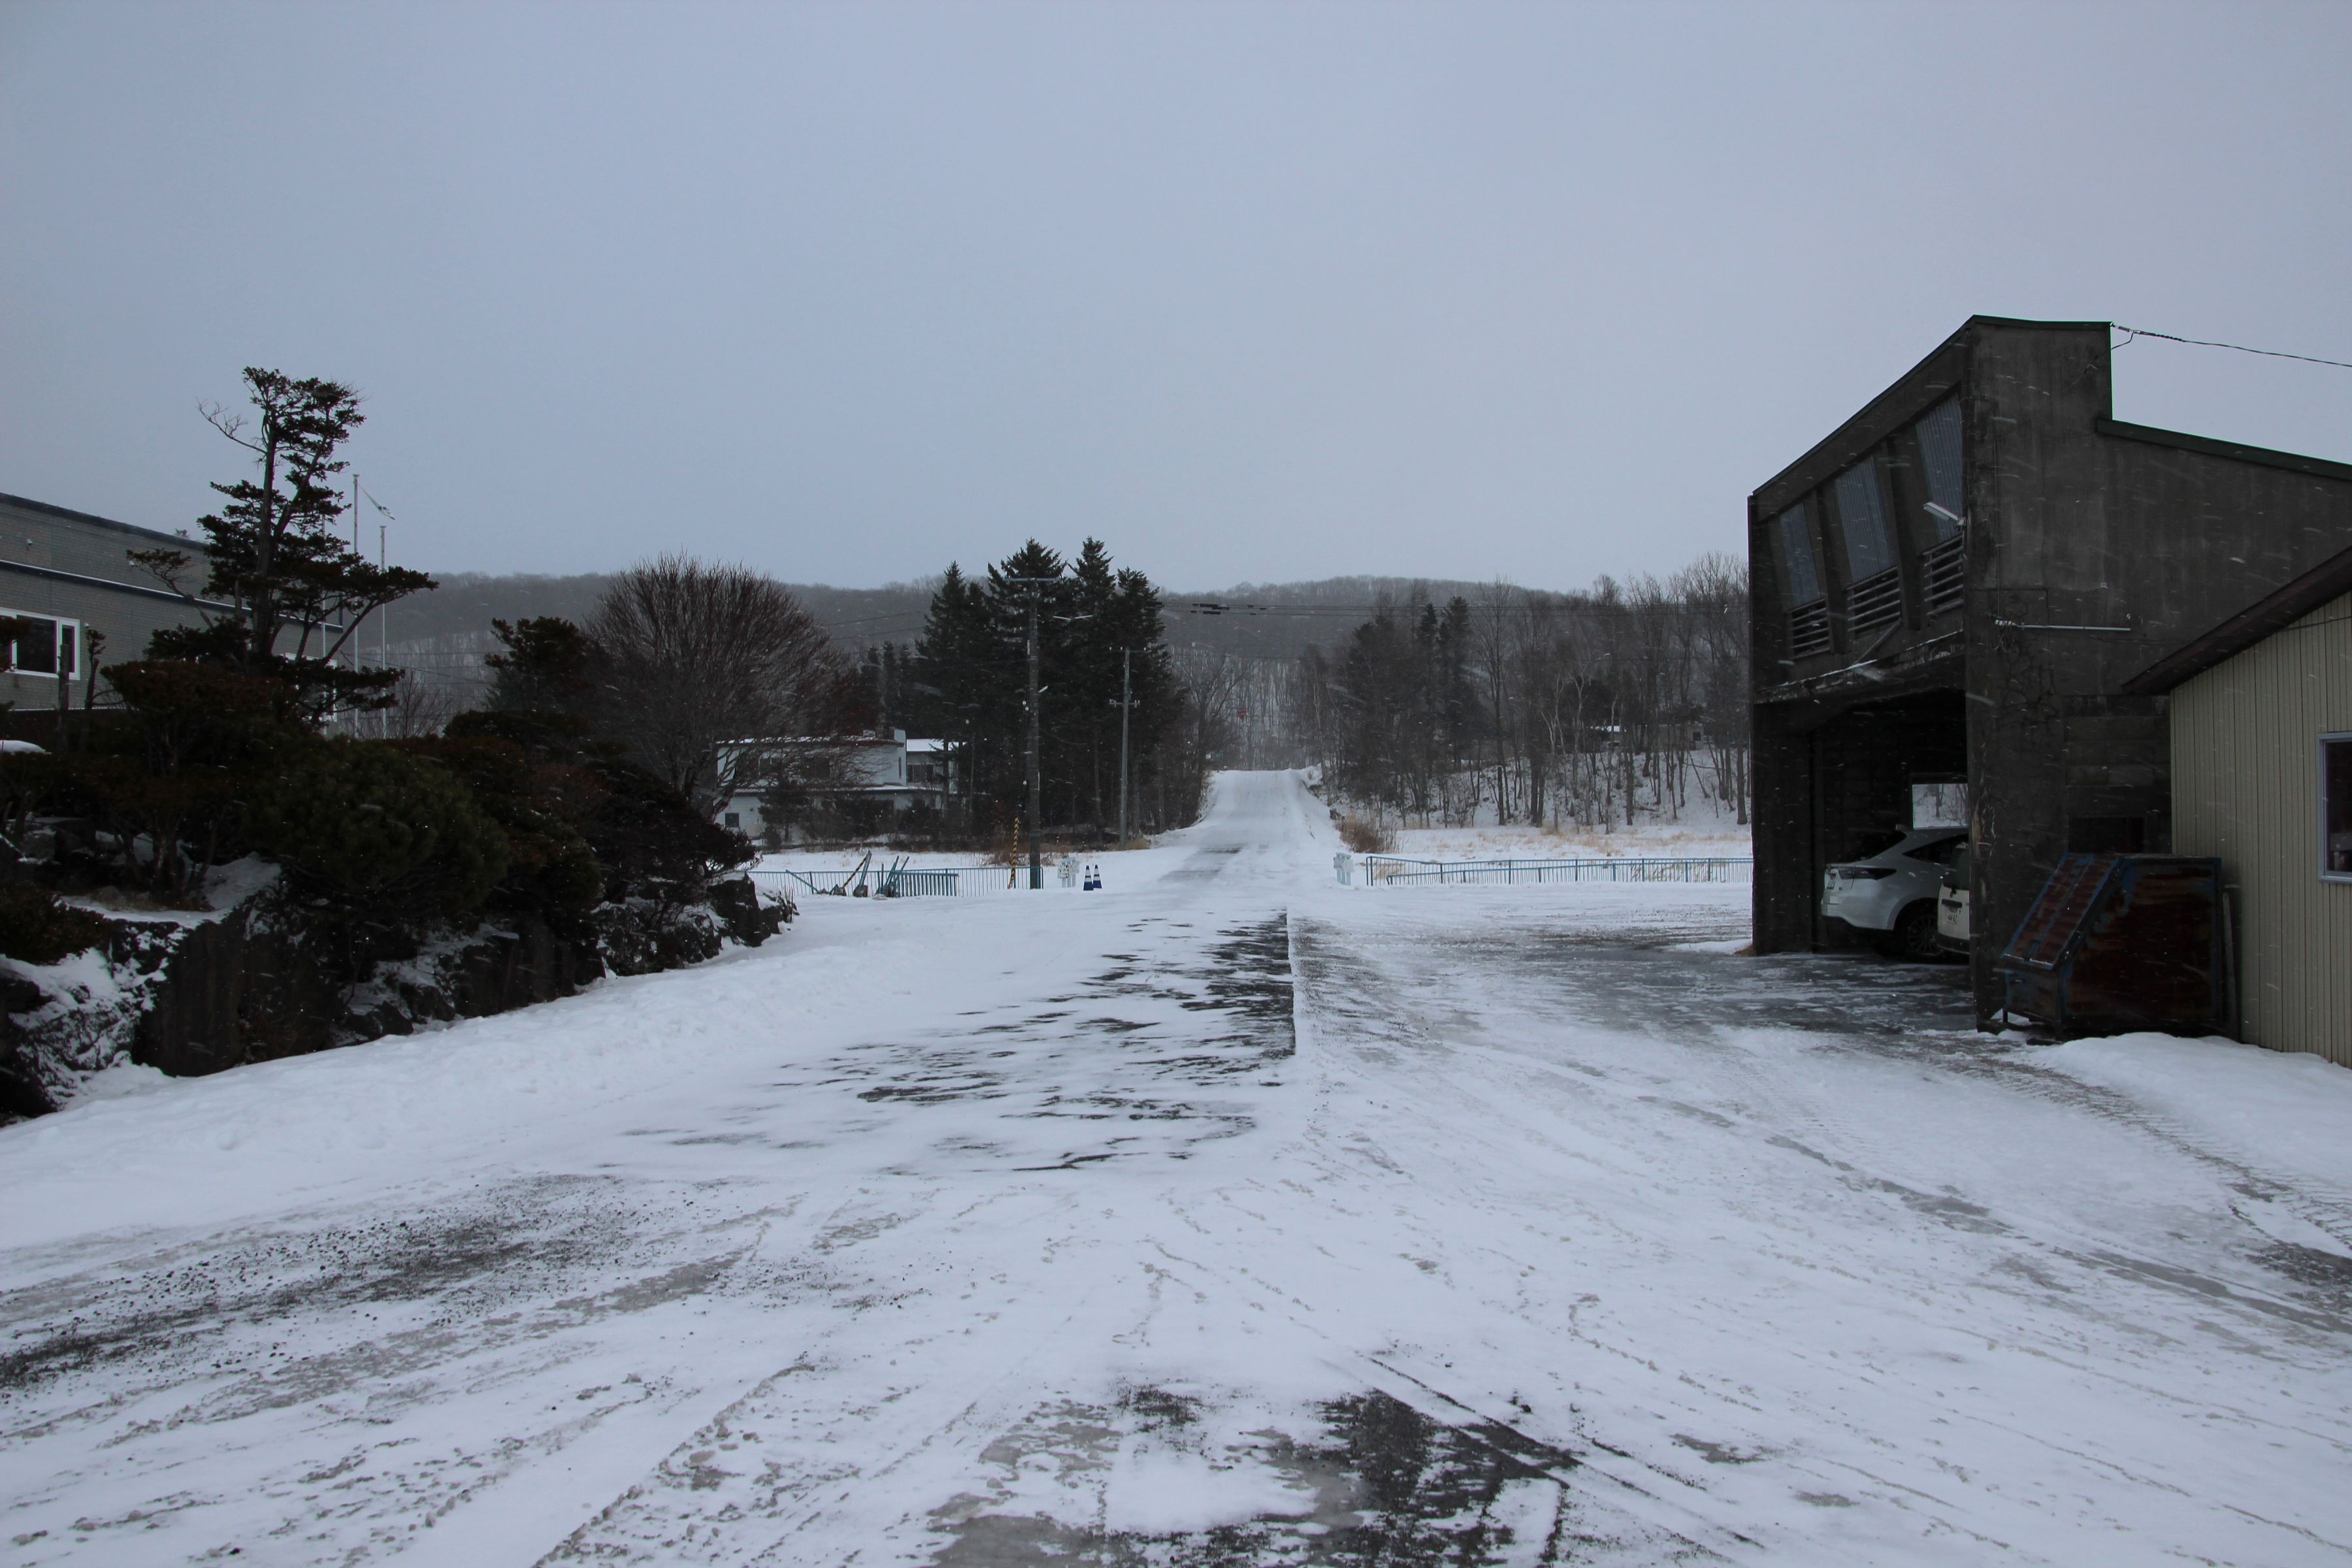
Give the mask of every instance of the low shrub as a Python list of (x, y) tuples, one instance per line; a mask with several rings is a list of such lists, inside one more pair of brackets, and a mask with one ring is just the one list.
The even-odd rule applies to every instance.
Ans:
[(293, 891), (322, 908), (322, 912), (367, 924), (389, 924), (453, 916), (477, 909), (509, 869), (508, 841), (499, 825), (475, 805), (465, 786), (443, 768), (385, 743), (336, 740), (310, 745), (258, 783), (246, 803), (243, 825), (250, 842), (286, 868)]
[(538, 914), (559, 923), (584, 913), (599, 902), (604, 892), (605, 873), (574, 819), (583, 798), (601, 795), (601, 787), (580, 770), (536, 761), (521, 743), (494, 735), (478, 733), (394, 742), (409, 753), (443, 767), (464, 784), (477, 804), (506, 834), (509, 866), (488, 900), (493, 908)]
[(105, 942), (109, 933), (105, 921), (85, 910), (62, 904), (49, 889), (28, 884), (0, 884), (0, 954), (30, 964), (47, 965)]
[(583, 839), (604, 874), (603, 900), (611, 904), (641, 899), (666, 911), (703, 902), (712, 879), (751, 860), (757, 851), (743, 835), (712, 823), (667, 784), (619, 755), (617, 746), (593, 739), (580, 721), (565, 715), (491, 710), (460, 714), (449, 723), (444, 744), (495, 741), (517, 745), (534, 765), (546, 808)]
[(1395, 846), (1393, 831), (1375, 820), (1351, 816), (1343, 818), (1339, 826), (1340, 837), (1348, 848), (1359, 854), (1377, 854), (1392, 852)]

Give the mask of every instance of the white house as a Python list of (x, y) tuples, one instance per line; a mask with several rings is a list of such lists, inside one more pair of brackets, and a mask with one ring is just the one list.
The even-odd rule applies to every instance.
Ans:
[[(798, 749), (823, 749), (831, 763), (835, 781), (809, 792), (812, 804), (839, 810), (864, 807), (895, 816), (920, 805), (943, 814), (959, 786), (953, 747), (944, 740), (908, 737), (896, 729), (887, 735), (841, 741), (795, 738), (766, 742), (739, 742), (721, 748), (721, 767), (730, 767), (741, 753), (753, 750), (771, 755), (787, 755)], [(766, 810), (766, 784), (754, 765), (719, 809), (717, 821), (758, 839), (772, 826)], [(774, 823), (788, 838), (795, 834), (798, 824)]]

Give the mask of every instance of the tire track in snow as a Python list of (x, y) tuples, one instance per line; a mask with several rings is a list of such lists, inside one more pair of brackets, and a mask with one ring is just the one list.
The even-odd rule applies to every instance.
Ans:
[[(1385, 909), (1363, 934), (1370, 944), (1361, 958), (1344, 951), (1353, 938), (1344, 930), (1301, 930), (1310, 962), (1302, 964), (1302, 989), (1362, 1037), (1352, 1047), (1383, 1068), (1437, 1054), (1459, 1062), (1483, 1061), (1507, 1073), (1536, 1073), (1570, 1089), (1582, 1083), (1589, 1090), (1562, 1103), (1605, 1109), (1591, 1097), (1625, 1071), (1618, 1063), (1596, 1068), (1574, 1058), (1551, 1061), (1527, 1051), (1530, 1022), (1541, 1017), (1495, 988), (1496, 973), (1465, 955), (1465, 943), (1447, 948), (1458, 971), (1446, 984), (1430, 984), (1408, 921)], [(1967, 1237), (1973, 1233), (2008, 1237), (2015, 1230), (1967, 1201), (1867, 1173), (1872, 1150), (1886, 1151), (1899, 1129), (1879, 1127), (1857, 1133), (1850, 1118), (1820, 1112), (1820, 1099), (1793, 1089), (1789, 1060), (1759, 1060), (1718, 1029), (1688, 1029), (1690, 1007), (1684, 1007), (1682, 1026), (1654, 1023), (1644, 1033), (1673, 1045), (1685, 1059), (1671, 1076), (1688, 1082), (1688, 1066), (1700, 1059), (1729, 1073), (1713, 1094), (1643, 1097), (1659, 1110), (1761, 1141), (1777, 1127), (1818, 1128), (1815, 1142), (1831, 1150), (1864, 1151), (1853, 1159), (1826, 1156), (1780, 1132), (1775, 1141), (1832, 1171), (1859, 1194), (1885, 1193), (1925, 1221)], [(2280, 1325), (2323, 1332), (2334, 1343), (2336, 1325), (2330, 1318), (2241, 1290), (2216, 1293), (2178, 1278), (2142, 1276), (2110, 1247), (2106, 1257), (2084, 1256), (2083, 1268), (2127, 1277), (2135, 1287), (2172, 1292), (2186, 1285), (2196, 1307), (2209, 1308), (2222, 1300), (2274, 1325), (2255, 1334), (2277, 1340)], [(1545, 962), (1529, 962), (1534, 942), (1514, 943), (1486, 931), (1476, 945), (1481, 957), (1517, 967), (1539, 980), (1547, 996), (1574, 991), (1587, 972), (1553, 943)], [(2210, 1407), (2200, 1395), (2132, 1380), (2127, 1370), (2076, 1357), (2074, 1372), (2129, 1385), (2133, 1396), (2176, 1403), (2185, 1410)], [(2281, 1439), (2318, 1443), (2325, 1451), (2345, 1452), (2343, 1431), (2311, 1432), (2250, 1411), (2231, 1412), (2226, 1397), (2217, 1411), (2271, 1429)], [(1803, 1037), (1808, 1048), (1883, 1060), (1904, 1053), (1874, 1052), (1852, 1030)], [(1465, 1021), (1445, 1012), (1454, 990), (1484, 988), (1476, 1018)], [(2143, 1468), (2123, 1467), (2133, 1485), (2187, 1497), (2186, 1489)], [(1516, 1034), (1508, 1050), (1477, 1042), (1486, 1028)], [(1837, 1428), (1836, 1412), (1824, 1407), (1813, 1420), (1822, 1430)], [(1489, 1113), (1507, 1121), (1515, 1110), (1508, 1100), (1496, 1100)], [(1966, 1516), (1949, 1500), (1935, 1506), (1955, 1524)], [(1896, 1484), (1877, 1466), (1869, 1471), (1883, 1488)], [(2049, 1298), (2021, 1293), (2021, 1299), (2046, 1308)], [(2051, 1246), (2053, 1238), (2017, 1237), (2032, 1245)], [(2095, 1300), (2087, 1305), (2095, 1321), (2103, 1321)], [(2281, 1530), (2300, 1530), (2292, 1521), (2275, 1521)], [(2085, 1461), (2109, 1467), (2111, 1458), (2095, 1456)], [(1463, 1075), (1447, 1069), (1448, 1083)]]

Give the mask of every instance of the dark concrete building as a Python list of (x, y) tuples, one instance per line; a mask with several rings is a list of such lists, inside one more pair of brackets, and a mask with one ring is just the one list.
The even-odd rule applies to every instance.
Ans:
[(23, 498), (0, 493), (0, 613), (22, 627), (13, 638), (0, 641), (0, 697), (20, 713), (56, 710), (63, 695), (78, 709), (90, 693), (91, 633), (102, 634), (102, 661), (120, 662), (142, 657), (152, 634), (162, 627), (200, 624), (197, 608), (128, 561), (129, 551), (173, 547), (201, 563), (205, 546), (180, 534), (161, 532)]
[(1910, 826), (1914, 784), (1966, 781), (1972, 841), (1973, 979), (1980, 1023), (2000, 1006), (1994, 961), (2062, 854), (2071, 849), (2167, 851), (2170, 846), (2167, 699), (2124, 690), (2149, 665), (2352, 543), (2352, 466), (2116, 422), (2111, 416), (2110, 324), (1975, 319), (1750, 497), (1757, 947), (1766, 952), (1836, 946), (1843, 938), (1818, 913), (1823, 868), (1859, 854), (1870, 835)]

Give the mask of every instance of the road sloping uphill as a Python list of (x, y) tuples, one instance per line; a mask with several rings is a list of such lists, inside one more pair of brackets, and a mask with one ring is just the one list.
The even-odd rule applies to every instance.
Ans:
[(1204, 822), (1147, 853), (1105, 857), (1108, 889), (971, 900), (821, 901), (782, 943), (446, 1031), (177, 1083), (128, 1071), (64, 1114), (0, 1131), (0, 1535), (17, 1563), (1013, 1564), (2337, 1562), (2352, 1555), (2344, 1471), (2352, 1384), (2352, 1184), (2340, 1141), (2254, 1139), (2231, 1106), (2320, 1129), (2352, 1108), (2340, 1074), (2211, 1042), (2039, 1047), (1972, 1034), (1948, 975), (1870, 962), (1745, 958), (1746, 889), (1653, 885), (1377, 889), (1337, 886), (1328, 813), (1296, 774), (1222, 774)]

